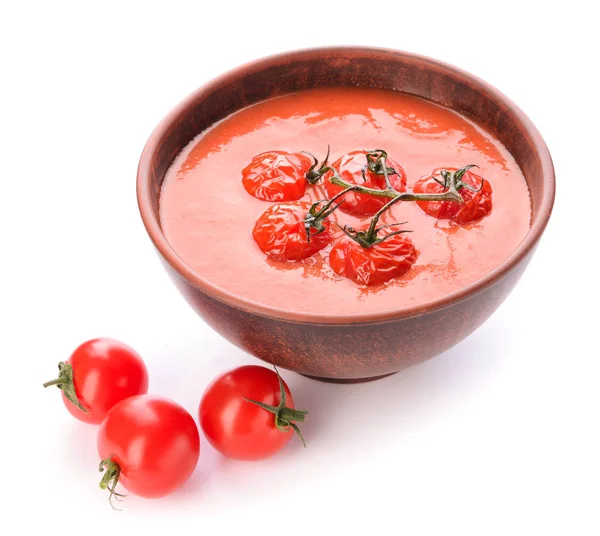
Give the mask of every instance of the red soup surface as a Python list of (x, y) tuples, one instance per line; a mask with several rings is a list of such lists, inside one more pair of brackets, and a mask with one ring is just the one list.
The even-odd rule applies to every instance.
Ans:
[[(528, 231), (531, 214), (529, 192), (523, 175), (513, 158), (499, 141), (471, 121), (453, 111), (422, 99), (391, 91), (353, 88), (331, 88), (304, 91), (265, 101), (237, 112), (197, 136), (174, 161), (163, 183), (160, 206), (161, 225), (168, 241), (185, 263), (211, 283), (240, 297), (265, 305), (288, 310), (326, 314), (347, 314), (383, 311), (421, 304), (453, 292), (477, 280), (504, 260), (522, 240)], [(403, 227), (411, 230), (410, 238), (419, 252), (418, 260), (407, 274), (377, 286), (367, 288), (335, 274), (327, 262), (331, 245), (309, 258), (298, 262), (275, 261), (266, 257), (253, 240), (252, 229), (259, 216), (273, 204), (253, 197), (243, 188), (241, 171), (257, 154), (274, 150), (294, 152), (309, 151), (321, 160), (330, 144), (331, 150), (330, 163), (353, 150), (381, 148), (406, 171), (409, 189), (418, 179), (430, 175), (435, 168), (459, 168), (467, 164), (480, 166), (475, 171), (489, 181), (493, 191), (493, 208), (491, 214), (474, 223), (462, 225), (428, 216), (415, 202), (397, 202), (381, 222), (408, 221)], [(355, 217), (338, 210), (332, 218), (339, 223), (356, 227), (369, 220), (370, 216)], [(308, 186), (303, 200), (312, 201), (327, 197), (323, 185)]]

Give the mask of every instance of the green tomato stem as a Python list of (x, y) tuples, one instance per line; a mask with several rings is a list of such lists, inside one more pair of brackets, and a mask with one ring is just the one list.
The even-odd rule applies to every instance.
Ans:
[(99, 471), (101, 472), (106, 471), (99, 484), (100, 489), (104, 490), (109, 489), (109, 503), (113, 509), (118, 510), (112, 502), (113, 497), (120, 502), (125, 495), (116, 492), (116, 486), (119, 480), (121, 472), (120, 466), (115, 462), (112, 459), (114, 455), (110, 455), (109, 457), (101, 461), (99, 465)]
[(257, 401), (242, 397), (244, 401), (254, 404), (275, 415), (275, 425), (278, 430), (284, 432), (288, 432), (292, 429), (296, 433), (306, 448), (306, 443), (299, 427), (294, 423), (299, 422), (304, 422), (305, 417), (309, 412), (286, 407), (286, 395), (283, 381), (276, 367), (274, 368), (278, 378), (280, 391), (280, 402), (278, 406), (273, 406)]
[(76, 394), (73, 378), (73, 370), (71, 365), (66, 362), (59, 362), (58, 366), (59, 372), (59, 377), (43, 384), (44, 388), (55, 385), (61, 390), (62, 390), (66, 398), (79, 409), (86, 414), (90, 413), (80, 402)]

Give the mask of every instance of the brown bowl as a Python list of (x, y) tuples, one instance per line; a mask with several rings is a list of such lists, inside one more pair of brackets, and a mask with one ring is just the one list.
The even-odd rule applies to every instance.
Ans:
[[(392, 50), (356, 47), (339, 47), (303, 50), (277, 55), (249, 63), (217, 78), (195, 92), (169, 114), (152, 133), (141, 156), (137, 179), (137, 196), (143, 222), (173, 281), (199, 315), (218, 332), (244, 350), (270, 363), (319, 379), (344, 382), (374, 379), (395, 372), (445, 351), (469, 335), (491, 315), (507, 296), (523, 273), (548, 222), (554, 201), (555, 179), (551, 157), (539, 132), (519, 108), (493, 87), (466, 72), (429, 58)], [(327, 315), (292, 312), (255, 303), (216, 287), (187, 266), (168, 243), (161, 229), (159, 218), (159, 194), (166, 171), (176, 156), (197, 134), (229, 114), (256, 102), (302, 89), (331, 86), (359, 86), (389, 89), (419, 96), (453, 109), (472, 119), (498, 138), (514, 156), (528, 183), (532, 202), (531, 228), (521, 244), (498, 266), (480, 279), (458, 291), (421, 305), (380, 313), (365, 312), (359, 315)]]

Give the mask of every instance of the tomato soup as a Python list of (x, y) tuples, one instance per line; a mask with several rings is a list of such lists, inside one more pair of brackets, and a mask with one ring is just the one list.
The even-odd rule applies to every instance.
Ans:
[[(391, 91), (354, 88), (330, 88), (303, 91), (265, 101), (237, 112), (197, 136), (176, 159), (165, 176), (160, 203), (161, 224), (168, 242), (187, 265), (213, 284), (247, 300), (286, 310), (327, 314), (347, 314), (383, 311), (421, 304), (453, 292), (475, 281), (497, 266), (516, 248), (529, 229), (531, 212), (529, 192), (521, 170), (502, 144), (479, 126), (454, 111), (419, 98)], [(477, 174), (487, 179), (493, 191), (493, 208), (490, 214), (474, 223), (460, 224), (430, 216), (414, 202), (397, 202), (382, 218), (382, 223), (403, 222), (419, 254), (409, 273), (370, 288), (335, 274), (329, 263), (331, 244), (305, 260), (291, 262), (269, 259), (254, 242), (252, 231), (256, 221), (273, 203), (254, 198), (242, 185), (242, 170), (260, 153), (277, 150), (293, 152), (307, 151), (322, 160), (330, 144), (330, 163), (355, 150), (381, 148), (404, 169), (409, 188), (437, 168), (460, 168), (468, 164), (478, 165)], [(330, 218), (338, 223), (355, 227), (370, 221), (371, 216), (356, 216), (337, 210)], [(328, 197), (322, 182), (308, 187), (302, 200), (311, 202)], [(338, 236), (343, 232), (333, 225)]]

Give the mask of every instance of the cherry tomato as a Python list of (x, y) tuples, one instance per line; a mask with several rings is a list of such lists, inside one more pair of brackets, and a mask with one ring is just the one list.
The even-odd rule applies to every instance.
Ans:
[(446, 181), (445, 174), (458, 173), (465, 169), (459, 180), (464, 184), (457, 190), (465, 201), (461, 204), (453, 201), (417, 201), (418, 206), (429, 215), (441, 219), (448, 219), (460, 224), (472, 223), (481, 219), (489, 214), (492, 209), (492, 189), (488, 181), (465, 168), (437, 168), (428, 176), (422, 178), (415, 183), (413, 189), (414, 193), (442, 193), (447, 189), (444, 185)]
[(255, 241), (261, 250), (270, 257), (276, 260), (289, 261), (299, 261), (313, 255), (327, 246), (332, 240), (331, 223), (326, 217), (322, 222), (322, 228), (320, 232), (315, 227), (310, 227), (310, 243), (308, 240), (305, 222), (313, 205), (306, 202), (298, 202), (294, 203), (273, 205), (260, 216), (255, 225), (252, 233)]
[[(331, 166), (337, 171), (341, 178), (350, 184), (357, 184), (365, 187), (382, 190), (386, 189), (385, 176), (367, 168), (363, 177), (362, 170), (368, 163), (367, 154), (373, 154), (361, 150), (348, 153), (337, 160)], [(363, 193), (350, 192), (344, 198), (344, 203), (340, 209), (346, 212), (357, 215), (372, 215), (382, 208), (390, 199)], [(389, 171), (388, 177), (392, 187), (399, 192), (406, 191), (407, 178), (404, 169), (396, 162), (386, 157), (386, 166)], [(344, 188), (329, 182), (333, 174), (330, 170), (324, 176), (324, 185), (329, 198), (341, 192)]]
[(280, 378), (277, 373), (264, 367), (250, 365), (237, 368), (215, 379), (205, 392), (199, 406), (199, 421), (206, 437), (213, 447), (225, 456), (242, 460), (257, 460), (271, 456), (283, 448), (291, 438), (293, 430), (301, 436), (295, 422), (302, 422), (307, 412), (294, 409), (294, 402), (288, 386)]
[(139, 496), (153, 498), (165, 496), (183, 485), (193, 473), (198, 461), (200, 449), (199, 433), (193, 418), (183, 407), (169, 399), (150, 395), (140, 395), (123, 400), (111, 410), (99, 428), (97, 441), (98, 451), (101, 458), (100, 470), (106, 470), (99, 487), (110, 490), (110, 498), (116, 495), (115, 487), (118, 481), (129, 491)]
[[(330, 253), (329, 261), (334, 272), (341, 276), (348, 278), (361, 285), (372, 286), (384, 283), (391, 279), (403, 276), (409, 271), (418, 258), (419, 253), (409, 238), (402, 234), (391, 234), (397, 231), (393, 225), (389, 227), (381, 228), (379, 236), (382, 240), (368, 247), (364, 247), (348, 236), (342, 235), (335, 243)], [(368, 226), (358, 230), (358, 232), (367, 232)], [(387, 235), (393, 235), (386, 238)]]
[(273, 202), (298, 200), (304, 196), (308, 184), (305, 175), (312, 165), (310, 157), (301, 153), (291, 153), (284, 151), (270, 151), (255, 156), (252, 160), (242, 171), (242, 183), (247, 192), (259, 199)]
[(62, 391), (63, 402), (69, 412), (78, 419), (86, 423), (99, 424), (113, 406), (122, 400), (132, 396), (148, 393), (148, 375), (146, 367), (141, 357), (134, 349), (123, 343), (109, 338), (98, 338), (83, 343), (73, 353), (66, 362), (59, 363), (59, 378), (43, 385), (57, 385)]

